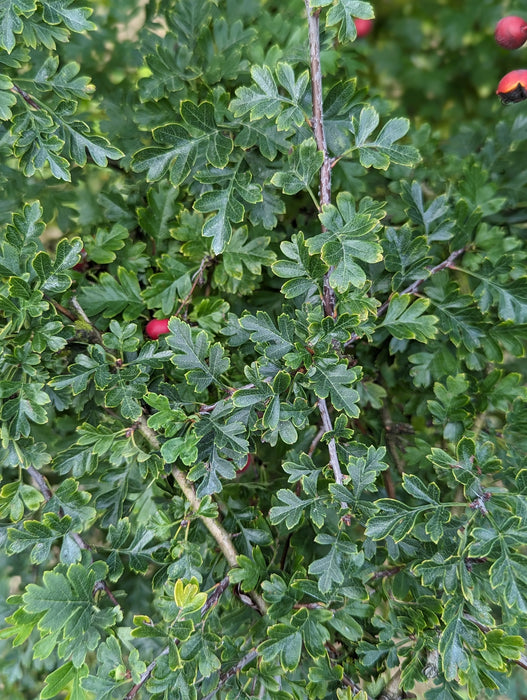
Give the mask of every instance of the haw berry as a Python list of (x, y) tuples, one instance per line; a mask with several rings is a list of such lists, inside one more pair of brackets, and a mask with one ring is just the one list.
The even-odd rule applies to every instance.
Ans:
[(236, 474), (239, 475), (245, 472), (250, 466), (252, 462), (252, 456), (250, 453), (247, 457), (247, 459), (246, 464), (241, 468), (236, 471)]
[(497, 88), (496, 93), (500, 98), (503, 104), (508, 104), (520, 102), (527, 98), (527, 70), (523, 69), (508, 72), (500, 81)]
[(154, 339), (158, 339), (160, 335), (164, 334), (169, 333), (168, 325), (169, 319), (165, 318), (166, 319), (154, 319), (148, 322), (145, 328), (145, 331), (149, 338)]
[(354, 22), (356, 27), (357, 34), (357, 38), (363, 37), (367, 35), (371, 32), (373, 28), (374, 20), (370, 19), (366, 19), (354, 18)]
[(507, 49), (512, 50), (520, 48), (527, 40), (527, 22), (522, 18), (518, 16), (506, 16), (497, 23), (495, 30), (495, 38), (497, 43), (501, 46)]
[(72, 269), (78, 271), (82, 272), (86, 270), (88, 266), (87, 257), (87, 252), (85, 248), (83, 247), (80, 252), (81, 259), (80, 260), (76, 265), (74, 265)]

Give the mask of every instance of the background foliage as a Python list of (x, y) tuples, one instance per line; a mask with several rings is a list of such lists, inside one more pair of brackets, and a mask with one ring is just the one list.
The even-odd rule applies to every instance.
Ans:
[[(526, 103), (504, 108), (493, 94), (501, 75), (521, 65), (521, 53), (508, 53), (494, 44), (493, 27), (502, 15), (527, 13), (525, 3), (311, 0), (319, 16), (327, 156), (321, 151), (313, 103), (306, 12), (302, 0), (200, 0), (98, 1), (90, 9), (76, 0), (7, 0), (0, 9), (0, 295), (1, 335), (0, 686), (6, 698), (128, 699), (133, 698), (406, 698), (521, 698), (527, 664), (523, 639), (527, 616), (527, 519), (525, 347), (527, 316), (525, 232)], [(143, 327), (150, 318), (171, 318), (168, 335), (149, 341)], [(357, 41), (353, 18), (376, 14), (374, 31)]]

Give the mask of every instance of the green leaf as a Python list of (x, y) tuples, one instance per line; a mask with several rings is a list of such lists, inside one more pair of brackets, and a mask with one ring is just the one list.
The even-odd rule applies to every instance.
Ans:
[[(327, 13), (326, 24), (329, 26), (340, 24), (338, 36), (340, 42), (347, 40), (353, 41), (357, 35), (356, 28), (352, 17), (357, 17), (363, 19), (373, 19), (375, 15), (372, 7), (370, 3), (359, 0), (338, 0)], [(321, 2), (314, 1), (314, 6), (319, 5)]]
[(377, 500), (375, 504), (380, 510), (380, 514), (373, 515), (368, 521), (367, 526), (366, 535), (374, 540), (382, 540), (390, 535), (397, 542), (402, 540), (410, 534), (416, 523), (417, 519), (423, 510), (423, 507), (412, 508), (404, 503), (393, 499), (386, 498)]
[(392, 280), (392, 290), (396, 290), (409, 282), (427, 277), (429, 273), (426, 267), (430, 260), (428, 245), (425, 236), (417, 236), (408, 226), (403, 226), (397, 229), (391, 227), (387, 229), (382, 243), (384, 252), (386, 269), (394, 273)]
[(279, 359), (293, 347), (293, 331), (294, 325), (290, 317), (285, 314), (280, 315), (275, 325), (268, 314), (263, 311), (257, 311), (256, 316), (250, 315), (245, 315), (240, 318), (239, 322), (242, 327), (250, 332), (250, 336), (253, 343), (271, 360)]
[(322, 165), (323, 161), (323, 156), (322, 152), (317, 150), (316, 144), (313, 138), (309, 138), (301, 143), (299, 146), (294, 147), (287, 166), (282, 170), (274, 174), (271, 179), (271, 183), (280, 188), (285, 194), (292, 195), (303, 189), (308, 189), (312, 180)]
[[(221, 376), (229, 369), (230, 363), (226, 357), (220, 344), (216, 343), (211, 346), (204, 331), (193, 333), (190, 326), (177, 318), (172, 318), (169, 323), (170, 334), (167, 338), (167, 344), (175, 351), (171, 360), (176, 367), (186, 371), (185, 375), (188, 383), (192, 385), (199, 391), (203, 391), (212, 383), (222, 383)], [(208, 362), (205, 361), (208, 356)]]
[(51, 0), (39, 0), (43, 9), (43, 16), (45, 21), (52, 25), (64, 24), (70, 30), (76, 32), (82, 32), (96, 29), (96, 25), (87, 19), (91, 15), (92, 10), (86, 7), (71, 7), (75, 0), (61, 0), (58, 3)]
[(71, 284), (71, 278), (65, 271), (69, 270), (78, 260), (78, 256), (82, 247), (82, 243), (79, 239), (75, 239), (71, 242), (63, 238), (58, 244), (55, 255), (55, 260), (52, 261), (50, 255), (42, 251), (38, 253), (35, 257), (32, 263), (34, 269), (39, 279), (41, 289), (50, 294), (55, 294), (66, 291)]
[(0, 10), (0, 46), (9, 53), (12, 51), (15, 46), (16, 39), (15, 35), (21, 33), (24, 26), (22, 17), (30, 17), (36, 10), (36, 0), (6, 0)]
[(375, 263), (382, 260), (381, 248), (375, 234), (380, 228), (380, 220), (385, 214), (380, 205), (367, 197), (362, 200), (357, 211), (354, 200), (349, 193), (344, 192), (337, 195), (336, 205), (324, 205), (323, 210), (319, 217), (325, 232), (308, 239), (307, 244), (311, 254), (319, 252), (323, 260), (334, 268), (331, 277), (331, 285), (340, 292), (346, 291), (350, 285), (360, 288), (366, 283), (366, 274), (360, 263)]
[(445, 611), (445, 619), (447, 623), (439, 639), (439, 650), (443, 672), (447, 681), (455, 680), (459, 670), (468, 671), (471, 664), (471, 648), (484, 648), (484, 635), (474, 625), (463, 618), (463, 605), (454, 599), (447, 604)]
[[(40, 695), (41, 700), (47, 700), (56, 697), (60, 692), (73, 683), (71, 698), (84, 698), (84, 693), (79, 689), (81, 688), (80, 681), (88, 676), (89, 670), (87, 665), (83, 664), (80, 668), (76, 668), (72, 662), (68, 661), (67, 663), (58, 668), (47, 676), (45, 680), (46, 684)], [(79, 690), (82, 694), (78, 695)]]
[(302, 634), (295, 628), (286, 624), (277, 624), (268, 628), (268, 639), (258, 646), (258, 650), (264, 661), (273, 661), (278, 655), (281, 667), (285, 670), (294, 670), (299, 664), (302, 645)]
[(233, 146), (232, 141), (215, 122), (213, 104), (204, 101), (198, 106), (189, 101), (182, 101), (180, 111), (182, 122), (157, 127), (152, 134), (154, 141), (163, 146), (147, 147), (135, 153), (133, 159), (133, 167), (136, 172), (147, 172), (148, 181), (159, 180), (168, 173), (172, 185), (179, 185), (188, 177), (194, 165), (204, 166), (208, 162), (213, 168), (226, 168)]
[(360, 412), (358, 405), (360, 397), (358, 392), (350, 386), (356, 384), (362, 374), (360, 368), (349, 368), (346, 363), (340, 363), (336, 357), (318, 359), (306, 375), (310, 386), (318, 397), (325, 399), (329, 396), (332, 404), (337, 410), (342, 410), (352, 418), (358, 418)]
[(308, 82), (308, 74), (305, 70), (296, 81), (292, 67), (286, 63), (278, 63), (276, 69), (276, 75), (280, 84), (291, 97), (287, 98), (280, 94), (277, 84), (269, 67), (265, 65), (261, 67), (255, 65), (251, 69), (251, 76), (257, 87), (248, 87), (244, 86), (237, 88), (236, 93), (237, 97), (231, 102), (230, 107), (235, 117), (241, 117), (250, 112), (250, 118), (251, 122), (264, 118), (276, 120), (276, 124), (279, 131), (285, 131), (295, 126), (300, 127), (306, 119), (301, 104)]
[(201, 213), (218, 212), (206, 220), (202, 232), (204, 236), (212, 238), (212, 251), (217, 254), (223, 252), (231, 237), (232, 229), (231, 223), (239, 223), (243, 220), (245, 213), (245, 205), (241, 202), (252, 203), (262, 201), (262, 192), (260, 186), (251, 182), (252, 176), (250, 172), (239, 172), (238, 167), (234, 168), (218, 170), (210, 169), (199, 173), (195, 176), (200, 182), (208, 184), (219, 184), (223, 189), (213, 189), (202, 194), (194, 204), (194, 208)]
[(93, 240), (85, 239), (84, 243), (89, 260), (99, 264), (108, 264), (114, 261), (116, 257), (115, 252), (123, 248), (126, 240), (130, 237), (128, 230), (123, 226), (119, 224), (115, 224), (110, 230), (106, 229), (98, 229)]
[(3, 405), (1, 413), (2, 420), (8, 424), (9, 434), (16, 440), (21, 436), (28, 437), (31, 431), (31, 423), (44, 424), (48, 421), (48, 417), (45, 406), (51, 403), (49, 396), (42, 389), (44, 384), (26, 382), (20, 386), (19, 390), (14, 397), (7, 400)]
[(79, 292), (79, 302), (89, 317), (100, 313), (106, 318), (113, 318), (122, 314), (124, 320), (134, 320), (144, 311), (144, 303), (141, 297), (141, 292), (136, 274), (127, 270), (123, 267), (119, 267), (117, 271), (117, 279), (108, 273), (104, 272), (100, 274), (97, 285), (83, 286)]
[(395, 142), (405, 136), (410, 126), (408, 119), (402, 118), (395, 118), (388, 121), (374, 139), (370, 139), (379, 122), (379, 116), (374, 107), (370, 105), (363, 108), (358, 117), (353, 116), (350, 125), (350, 129), (355, 138), (355, 147), (359, 152), (360, 164), (367, 168), (372, 167), (385, 171), (391, 163), (408, 166), (415, 165), (419, 160), (419, 154), (413, 146), (406, 146), (396, 145)]
[(51, 546), (57, 538), (63, 537), (71, 528), (72, 524), (72, 518), (68, 515), (60, 518), (54, 513), (45, 513), (42, 519), (42, 522), (34, 520), (28, 520), (23, 523), (23, 529), (16, 529), (12, 528), (8, 531), (10, 542), (9, 551), (15, 553), (19, 553), (31, 547), (30, 560), (33, 564), (41, 564), (49, 558)]
[(412, 297), (408, 294), (395, 294), (391, 297), (388, 309), (380, 325), (385, 328), (397, 339), (415, 339), (423, 343), (435, 337), (436, 333), (437, 317), (424, 313), (430, 304), (428, 299), (419, 298), (412, 302)]
[(294, 298), (315, 291), (327, 269), (317, 256), (310, 256), (303, 234), (299, 232), (298, 234), (293, 234), (290, 241), (283, 241), (279, 246), (289, 260), (279, 260), (272, 265), (272, 269), (275, 275), (288, 280), (282, 287), (281, 292), (287, 298)]
[(313, 503), (313, 499), (306, 500), (300, 499), (294, 492), (284, 489), (280, 489), (276, 494), (278, 498), (284, 505), (280, 506), (273, 506), (270, 511), (270, 519), (273, 524), (277, 524), (281, 522), (285, 522), (287, 529), (293, 529), (298, 523), (306, 507)]

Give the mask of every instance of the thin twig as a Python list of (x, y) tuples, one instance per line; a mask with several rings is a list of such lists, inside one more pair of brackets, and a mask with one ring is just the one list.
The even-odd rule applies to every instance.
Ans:
[[(343, 482), (343, 477), (337, 453), (335, 439), (331, 438), (329, 441), (328, 446), (330, 462), (334, 475), (336, 483), (341, 485)], [(325, 399), (318, 399), (318, 405), (323, 422), (324, 432), (332, 432), (333, 428)], [(346, 503), (342, 505), (346, 508)]]
[[(197, 496), (191, 483), (186, 479), (186, 475), (177, 467), (173, 464), (172, 469), (172, 473), (181, 490), (188, 501), (193, 512), (198, 514), (200, 519), (216, 541), (220, 549), (226, 560), (231, 567), (238, 567), (237, 557), (238, 553), (233, 545), (229, 534), (216, 519), (207, 517), (199, 514), (201, 502)], [(160, 448), (160, 444), (154, 431), (148, 425), (143, 415), (138, 422), (140, 432), (149, 443), (154, 450), (158, 451)], [(261, 596), (255, 591), (251, 591), (249, 595), (261, 615), (267, 614), (267, 605)]]
[(72, 321), (76, 321), (77, 317), (70, 311), (50, 297), (46, 294), (43, 294), (44, 298), (52, 304), (57, 311), (68, 318)]
[(110, 589), (108, 585), (105, 581), (100, 581), (95, 584), (94, 589), (94, 593), (100, 590), (103, 590), (115, 607), (120, 605)]
[(311, 443), (307, 453), (310, 458), (313, 454), (320, 440), (326, 431), (326, 430), (322, 425), (318, 431)]
[[(317, 148), (323, 155), (323, 160), (320, 172), (320, 185), (319, 190), (320, 208), (331, 203), (331, 178), (332, 168), (331, 159), (328, 154), (324, 124), (323, 107), (322, 73), (320, 58), (320, 8), (313, 10), (310, 5), (310, 0), (305, 0), (305, 4), (308, 24), (308, 29), (312, 99), (312, 115), (311, 124)], [(335, 317), (336, 309), (335, 294), (330, 282), (330, 277), (333, 271), (331, 266), (324, 277), (323, 300), (324, 315)], [(335, 439), (331, 438), (328, 445), (330, 464), (333, 471), (336, 483), (341, 484), (343, 480), (337, 452)], [(325, 399), (319, 399), (318, 404), (325, 432), (332, 432), (333, 428)], [(322, 231), (326, 230), (323, 225)]]
[(213, 607), (219, 600), (221, 596), (229, 586), (230, 580), (228, 576), (225, 576), (215, 587), (213, 591), (201, 609), (201, 617), (203, 617), (209, 609)]
[(100, 345), (104, 347), (104, 345), (101, 332), (99, 330), (93, 323), (89, 318), (75, 296), (72, 295), (71, 302), (73, 306), (82, 320), (90, 326), (98, 341)]
[(379, 571), (373, 573), (370, 580), (376, 580), (388, 577), (395, 575), (400, 572), (403, 568), (403, 566), (397, 566), (390, 569)]
[(221, 688), (235, 675), (243, 668), (254, 660), (258, 654), (255, 648), (253, 649), (245, 655), (245, 656), (226, 672), (220, 675), (217, 687), (205, 696), (203, 696), (201, 700), (212, 700)]
[[(454, 251), (443, 261), (429, 270), (428, 276), (415, 281), (410, 285), (400, 292), (400, 295), (417, 293), (421, 285), (427, 281), (435, 274), (451, 266), (454, 261), (455, 260), (466, 251), (466, 247), (463, 247)], [(379, 307), (377, 311), (377, 318), (383, 315), (389, 307), (391, 297)], [(348, 341), (347, 340), (344, 347), (348, 347), (360, 339), (360, 336), (355, 333), (353, 333)]]
[(44, 476), (34, 467), (31, 465), (26, 468), (28, 472), (37, 486), (38, 490), (40, 491), (44, 498), (46, 502), (52, 499), (53, 494)]
[[(145, 671), (141, 674), (140, 679), (131, 689), (123, 699), (124, 700), (132, 700), (137, 694), (142, 687), (148, 680), (153, 672), (159, 660), (169, 652), (169, 648), (167, 645), (153, 660), (149, 665)], [(214, 606), (228, 587), (230, 583), (229, 577), (227, 576), (215, 586), (213, 591), (200, 610), (201, 617), (203, 618), (210, 608)]]
[[(468, 621), (478, 627), (482, 632), (486, 634), (492, 630), (492, 628), (485, 625), (477, 620), (476, 618), (469, 614), (464, 614), (463, 617)], [(515, 664), (526, 670), (527, 670), (527, 657), (525, 654), (521, 654), (519, 659), (509, 659), (510, 662)]]
[(203, 273), (207, 266), (210, 265), (212, 258), (209, 256), (205, 256), (201, 261), (199, 268), (195, 274), (193, 282), (189, 292), (183, 300), (175, 313), (175, 316), (179, 316), (180, 313), (183, 309), (190, 301), (195, 290), (197, 285), (203, 283)]
[(29, 106), (36, 110), (40, 110), (40, 107), (28, 93), (15, 84), (12, 85), (11, 91), (20, 95)]
[[(323, 100), (322, 75), (320, 57), (320, 8), (312, 11), (309, 0), (305, 0), (306, 11), (307, 15), (310, 58), (310, 65), (312, 100), (312, 115), (311, 124), (317, 148), (323, 155), (323, 161), (320, 171), (320, 187), (319, 191), (320, 207), (331, 202), (331, 181), (332, 163), (328, 154), (323, 115)], [(329, 280), (334, 268), (330, 267), (324, 278), (323, 303), (325, 316), (335, 316), (335, 295)]]
[(153, 661), (152, 661), (141, 675), (139, 680), (137, 684), (136, 683), (122, 700), (132, 700), (143, 686), (147, 682), (156, 666), (160, 658), (167, 655), (169, 652), (169, 648), (167, 645)]
[[(345, 675), (343, 675), (342, 682), (345, 686), (350, 687), (353, 691), (354, 693), (358, 693), (362, 690), (360, 686), (351, 679)], [(372, 700), (372, 698), (368, 695), (366, 695), (366, 696), (368, 700)]]

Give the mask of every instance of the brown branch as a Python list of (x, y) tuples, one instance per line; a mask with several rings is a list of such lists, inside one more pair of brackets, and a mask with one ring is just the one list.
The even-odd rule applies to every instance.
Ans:
[[(28, 472), (47, 503), (52, 499), (53, 493), (45, 477), (33, 466), (30, 465), (26, 468)], [(111, 591), (108, 585), (105, 581), (100, 581), (95, 583), (93, 594), (100, 590), (104, 591), (107, 596), (114, 606), (121, 606)], [(90, 546), (78, 533), (70, 532), (69, 535), (76, 543), (80, 549), (91, 550)], [(60, 517), (64, 517), (64, 511), (62, 507), (59, 507), (58, 514)]]
[(401, 669), (397, 669), (386, 685), (383, 691), (379, 697), (379, 700), (400, 700), (402, 696), (400, 685), (401, 683)]
[[(463, 616), (465, 619), (473, 624), (484, 633), (486, 634), (492, 630), (492, 628), (485, 625), (477, 620), (476, 618), (469, 614), (464, 614)], [(510, 662), (515, 664), (526, 670), (527, 670), (527, 657), (525, 654), (521, 654), (519, 659), (509, 659)]]
[(44, 298), (52, 304), (57, 311), (68, 318), (72, 321), (76, 321), (77, 317), (70, 311), (50, 297), (46, 294), (43, 294)]
[(169, 652), (169, 648), (167, 645), (153, 661), (152, 661), (141, 675), (139, 680), (137, 684), (136, 683), (122, 700), (132, 700), (137, 694), (150, 677), (158, 662), (160, 658), (167, 655)]
[[(354, 693), (358, 693), (362, 690), (360, 686), (351, 679), (345, 675), (343, 675), (342, 681), (343, 685), (344, 685), (352, 689)], [(368, 700), (372, 700), (372, 698), (368, 695), (366, 695), (366, 696)]]
[(10, 91), (20, 95), (29, 106), (36, 110), (40, 110), (40, 107), (28, 93), (15, 84), (14, 84)]
[(100, 581), (95, 584), (94, 591), (95, 592), (103, 590), (115, 607), (120, 605), (110, 589), (108, 585), (105, 581)]
[(207, 600), (201, 609), (201, 617), (203, 617), (209, 609), (213, 607), (219, 600), (221, 596), (229, 586), (230, 580), (228, 576), (225, 576), (215, 587), (212, 593)]
[(104, 348), (104, 345), (101, 332), (99, 330), (89, 318), (75, 296), (72, 296), (71, 303), (75, 309), (79, 317), (86, 323), (90, 326), (100, 345)]
[(52, 497), (52, 492), (44, 476), (34, 467), (31, 465), (27, 467), (28, 474), (29, 473), (45, 500), (47, 503)]
[[(336, 484), (343, 484), (343, 477), (336, 449), (336, 441), (332, 437), (328, 443), (328, 447), (331, 467), (333, 471)], [(318, 399), (318, 405), (321, 415), (325, 432), (332, 432), (333, 428), (325, 399)], [(346, 507), (346, 504), (341, 504), (345, 507)]]
[(307, 453), (310, 458), (313, 454), (320, 440), (326, 431), (326, 430), (322, 425), (318, 431), (311, 443)]
[[(199, 515), (199, 518), (216, 541), (229, 566), (234, 568), (238, 566), (237, 558), (238, 553), (233, 545), (229, 534), (216, 519)], [(181, 490), (189, 503), (191, 508), (194, 513), (198, 513), (201, 505), (201, 501), (196, 495), (193, 485), (186, 479), (186, 475), (177, 467), (173, 464), (172, 469), (172, 473)], [(149, 427), (143, 415), (138, 422), (140, 432), (149, 443), (154, 450), (158, 451), (160, 448), (160, 444), (154, 431)], [(267, 611), (267, 605), (261, 596), (254, 591), (250, 591), (249, 595), (261, 615), (265, 615)]]
[[(400, 292), (400, 295), (409, 294), (416, 294), (422, 284), (435, 274), (449, 267), (451, 267), (453, 262), (466, 251), (466, 247), (463, 247), (454, 251), (443, 261), (434, 267), (429, 269), (429, 273), (428, 276), (415, 281), (410, 285)], [(389, 306), (391, 298), (391, 297), (381, 305), (377, 311), (377, 317), (381, 316), (385, 313)], [(347, 348), (361, 338), (355, 333), (353, 333), (350, 338), (345, 344)]]
[(215, 689), (202, 698), (201, 700), (212, 700), (220, 689), (239, 671), (254, 660), (258, 654), (255, 648), (250, 651), (232, 667), (220, 675), (218, 683)]
[(383, 578), (389, 577), (395, 575), (405, 567), (402, 566), (397, 566), (390, 569), (379, 571), (373, 573), (370, 580), (377, 580)]
[[(324, 155), (320, 173), (319, 200), (321, 210), (324, 205), (331, 203), (331, 182), (332, 164), (328, 152), (324, 126), (323, 105), (322, 72), (320, 58), (320, 8), (312, 11), (309, 0), (305, 0), (305, 4), (308, 24), (308, 32), (310, 59), (310, 67), (312, 98), (312, 115), (311, 124), (317, 148)], [(336, 311), (335, 293), (330, 283), (330, 277), (333, 271), (331, 266), (324, 277), (322, 302), (325, 316), (335, 317)], [(328, 445), (330, 464), (333, 471), (336, 483), (341, 484), (343, 479), (337, 452), (335, 439), (331, 438)], [(319, 399), (318, 404), (325, 432), (332, 432), (333, 428), (325, 399)], [(322, 225), (322, 231), (326, 230)], [(343, 503), (343, 507), (347, 506)]]
[(193, 282), (189, 292), (188, 293), (181, 303), (174, 315), (178, 316), (185, 306), (189, 303), (196, 288), (198, 284), (203, 284), (203, 274), (205, 270), (210, 264), (213, 259), (209, 256), (205, 256), (201, 261), (199, 268), (195, 274)]
[[(320, 185), (319, 194), (320, 208), (331, 202), (331, 181), (332, 163), (328, 153), (324, 126), (323, 107), (322, 75), (320, 57), (320, 8), (312, 11), (309, 0), (305, 0), (308, 25), (308, 29), (312, 99), (312, 109), (313, 115), (310, 123), (312, 128), (317, 148), (323, 155), (323, 161), (320, 172)], [(333, 271), (332, 266), (324, 276), (323, 299), (324, 315), (335, 317), (335, 295), (329, 279)]]

